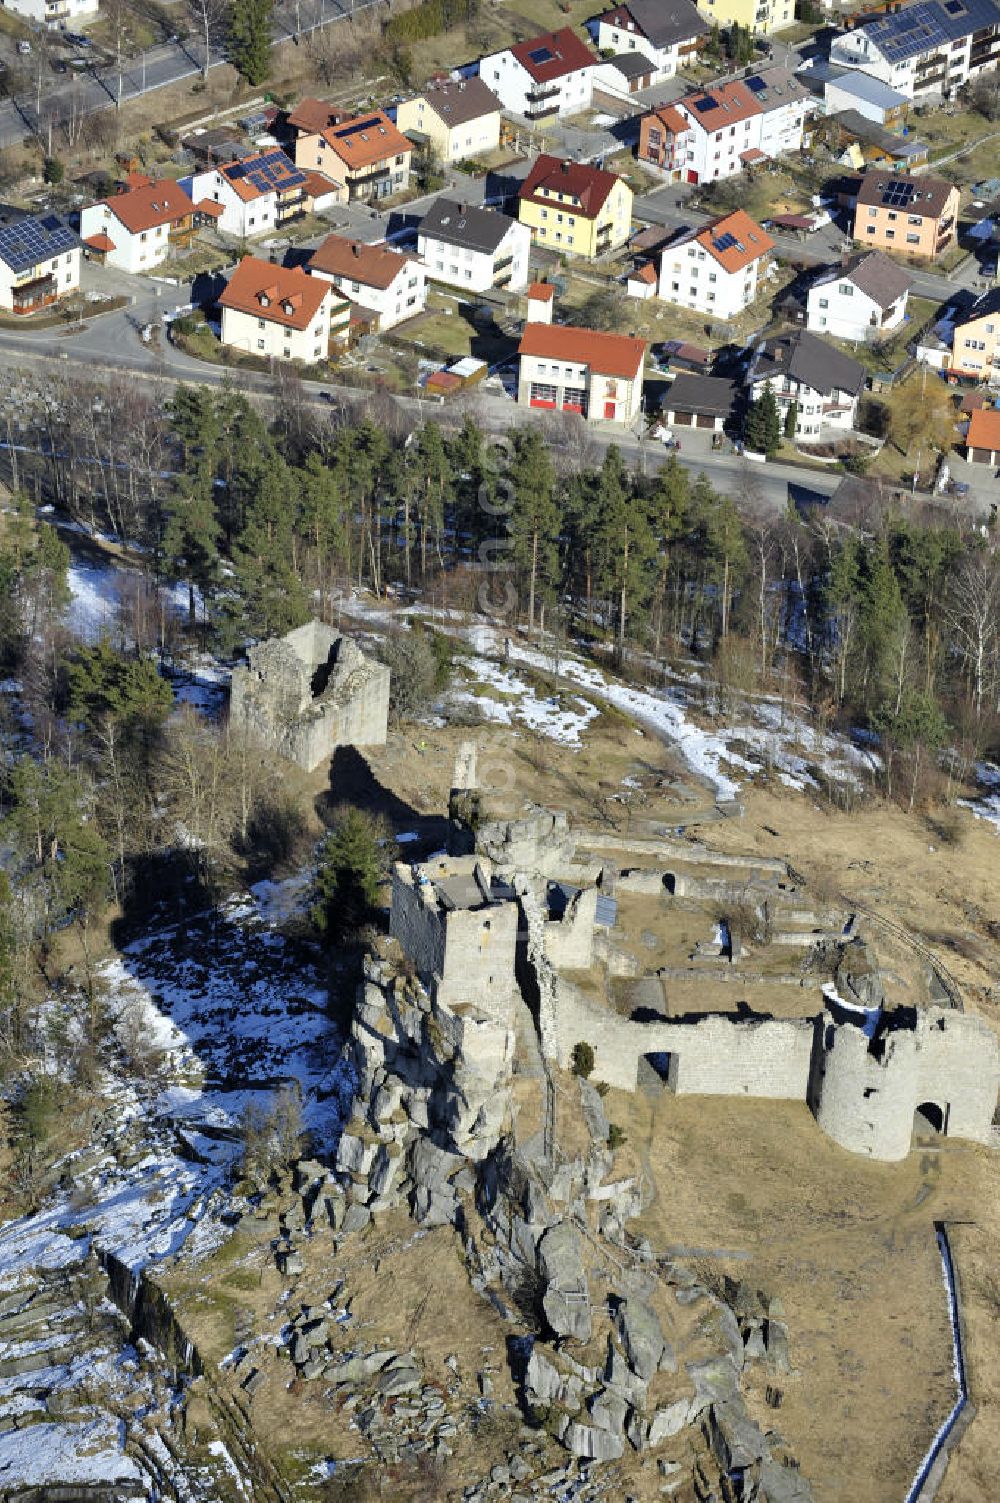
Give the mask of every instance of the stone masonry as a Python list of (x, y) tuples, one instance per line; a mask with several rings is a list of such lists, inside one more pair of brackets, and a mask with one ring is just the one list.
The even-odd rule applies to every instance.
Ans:
[(230, 717), (278, 754), (309, 772), (331, 757), (337, 746), (382, 745), (386, 741), (390, 671), (386, 666), (366, 656), (355, 643), (316, 619), (282, 637), (260, 642), (248, 650), (248, 664), (233, 670)]

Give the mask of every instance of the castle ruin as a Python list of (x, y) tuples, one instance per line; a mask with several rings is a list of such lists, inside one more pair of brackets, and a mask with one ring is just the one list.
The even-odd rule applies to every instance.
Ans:
[(230, 718), (277, 754), (309, 772), (330, 758), (338, 746), (384, 745), (387, 733), (390, 669), (363, 653), (356, 643), (315, 619), (281, 637), (269, 639), (249, 648), (247, 665), (235, 668), (232, 676)]

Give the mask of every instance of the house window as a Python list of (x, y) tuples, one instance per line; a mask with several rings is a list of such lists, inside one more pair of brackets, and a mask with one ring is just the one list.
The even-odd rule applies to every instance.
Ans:
[(915, 233), (908, 233), (906, 236), (906, 241), (908, 244), (919, 245), (920, 241), (920, 236)]
[(820, 298), (818, 304), (820, 309), (828, 309), (829, 305), (829, 300), (825, 298)]
[[(843, 296), (853, 296), (854, 289), (852, 284), (848, 283), (843, 283), (839, 285), (838, 290)], [(824, 302), (821, 306), (827, 306)]]
[(257, 344), (258, 349), (265, 349), (265, 341), (262, 339), (258, 339)]

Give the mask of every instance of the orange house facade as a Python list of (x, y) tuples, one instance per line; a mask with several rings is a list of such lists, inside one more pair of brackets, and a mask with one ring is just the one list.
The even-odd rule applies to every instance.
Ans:
[(680, 181), (685, 169), (688, 144), (691, 132), (687, 120), (675, 107), (668, 105), (658, 107), (642, 117), (636, 159), (656, 168), (671, 182)]
[(910, 178), (879, 170), (869, 170), (862, 179), (859, 188), (853, 228), (853, 240), (866, 248), (883, 250), (911, 259), (930, 262), (942, 255), (957, 240), (960, 193), (957, 187), (941, 179), (929, 177)]

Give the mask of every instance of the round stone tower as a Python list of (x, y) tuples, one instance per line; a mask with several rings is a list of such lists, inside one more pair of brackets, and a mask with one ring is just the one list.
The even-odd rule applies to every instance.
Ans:
[(916, 1011), (904, 1007), (887, 1013), (881, 1007), (867, 1008), (855, 1006), (828, 992), (813, 1056), (810, 1083), (810, 1105), (820, 1126), (844, 1149), (882, 1160), (902, 1160), (910, 1148), (920, 1078)]

